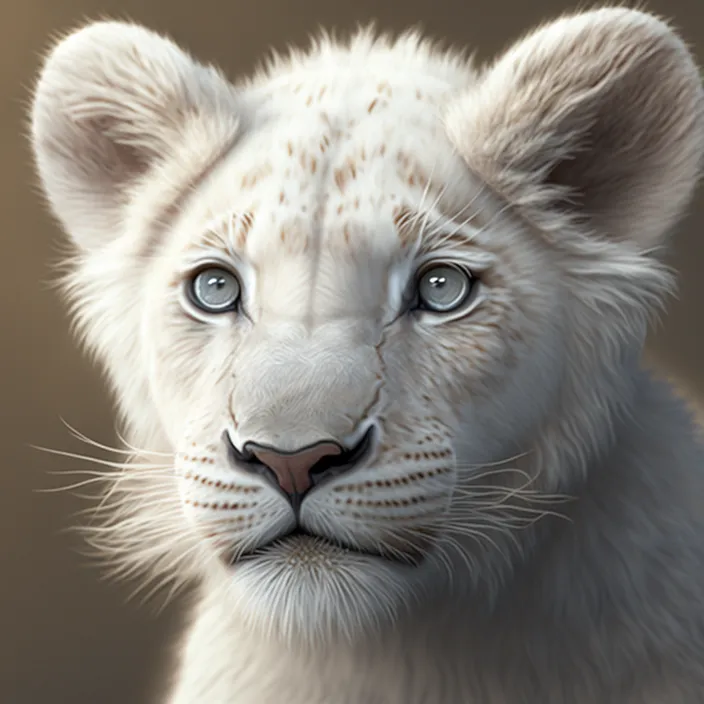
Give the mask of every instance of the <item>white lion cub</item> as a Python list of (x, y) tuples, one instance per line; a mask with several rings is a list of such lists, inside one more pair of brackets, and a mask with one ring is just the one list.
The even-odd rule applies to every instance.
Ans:
[(124, 569), (198, 586), (200, 597), (166, 701), (172, 704), (695, 704), (704, 702), (704, 449), (686, 405), (639, 364), (646, 326), (673, 283), (658, 254), (695, 188), (704, 149), (704, 94), (694, 58), (667, 23), (637, 10), (602, 9), (560, 18), (528, 35), (483, 70), (411, 33), (393, 39), (363, 31), (344, 44), (323, 37), (307, 52), (274, 59), (251, 79), (235, 85), (151, 30), (115, 22), (94, 23), (61, 40), (49, 55), (34, 94), (31, 137), (40, 179), (53, 213), (76, 247), (67, 286), (83, 339), (107, 370), (131, 444), (140, 449), (109, 486), (107, 524), (95, 538)]

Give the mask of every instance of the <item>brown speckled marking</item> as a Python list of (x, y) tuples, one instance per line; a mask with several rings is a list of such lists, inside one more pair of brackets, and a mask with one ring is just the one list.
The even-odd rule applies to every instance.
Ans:
[[(243, 248), (246, 242), (247, 237), (255, 221), (255, 212), (251, 209), (242, 213), (230, 215), (220, 223), (211, 227), (194, 243), (189, 244), (187, 249), (198, 248), (205, 246), (223, 250), (227, 250), (229, 243), (238, 248)], [(180, 276), (174, 276), (169, 282), (170, 286), (180, 286), (182, 281)]]
[(415, 228), (412, 227), (412, 223), (415, 218), (415, 214), (407, 205), (396, 205), (393, 210), (393, 220), (397, 235), (402, 248), (408, 247), (416, 238)]
[(377, 87), (378, 92), (382, 95), (384, 95), (390, 98), (392, 97), (392, 90), (390, 84), (386, 81), (382, 81)]
[(256, 508), (257, 504), (255, 503), (238, 503), (236, 502), (232, 503), (224, 502), (220, 503), (216, 502), (206, 502), (188, 499), (187, 498), (183, 500), (185, 504), (195, 507), (214, 510), (239, 510), (251, 508)]
[(254, 214), (250, 211), (246, 211), (237, 220), (237, 224), (235, 228), (236, 236), (235, 243), (238, 248), (242, 249), (245, 247), (248, 236), (254, 223)]
[[(404, 486), (435, 477), (450, 473), (452, 471), (450, 467), (441, 466), (426, 470), (411, 472), (403, 476), (382, 480), (366, 480), (363, 482), (355, 484), (343, 484), (332, 488), (333, 492), (342, 494), (351, 493), (363, 493), (365, 489), (393, 489), (400, 486)], [(449, 458), (452, 454), (451, 451), (445, 450), (442, 454)]]
[(263, 491), (262, 487), (254, 485), (250, 486), (243, 485), (233, 482), (227, 482), (220, 480), (214, 480), (197, 473), (188, 470), (182, 475), (182, 479), (192, 481), (205, 487), (219, 489), (229, 493), (255, 494)]
[(397, 154), (397, 162), (403, 169), (408, 170), (411, 168), (411, 159), (407, 153), (403, 150), (399, 150)]
[(240, 232), (246, 239), (253, 225), (255, 220), (254, 213), (251, 211), (245, 211), (239, 219), (240, 225)]
[(344, 193), (347, 180), (346, 174), (343, 169), (334, 169), (334, 177), (335, 183), (338, 189), (342, 193)]
[(405, 180), (412, 187), (419, 186), (425, 189), (428, 184), (429, 177), (425, 170), (410, 156), (404, 150), (400, 150), (397, 154), (397, 161), (399, 166), (398, 173), (400, 178)]
[(347, 163), (347, 168), (352, 179), (355, 179), (357, 176), (357, 167), (356, 163), (352, 158), (348, 158)]
[(270, 175), (273, 171), (272, 164), (268, 162), (263, 165), (259, 166), (243, 176), (241, 183), (241, 188), (246, 189), (251, 189), (263, 178)]
[(306, 252), (310, 245), (309, 236), (306, 230), (302, 228), (294, 221), (290, 221), (281, 225), (278, 233), (278, 237), (280, 241), (285, 247), (288, 252), (296, 254)]

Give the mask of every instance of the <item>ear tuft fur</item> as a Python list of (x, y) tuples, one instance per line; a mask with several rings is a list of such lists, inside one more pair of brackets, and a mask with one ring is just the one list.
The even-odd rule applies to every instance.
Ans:
[(704, 94), (699, 70), (686, 46), (665, 22), (644, 12), (614, 7), (562, 18), (544, 26), (511, 47), (451, 109), (445, 118), (449, 134), (470, 167), (506, 199), (523, 208), (530, 217), (540, 222), (546, 212), (566, 214), (604, 237), (629, 241), (643, 252), (657, 246), (689, 202), (697, 180), (704, 150)]
[(238, 104), (233, 87), (213, 68), (200, 65), (168, 39), (139, 26), (118, 22), (95, 22), (61, 40), (49, 54), (35, 90), (31, 119), (31, 138), (41, 182), (53, 210), (66, 230), (82, 248), (103, 244), (106, 237), (120, 231), (125, 203), (133, 189), (154, 166), (176, 156), (196, 124), (198, 129), (200, 159), (209, 158), (231, 138), (236, 130)]

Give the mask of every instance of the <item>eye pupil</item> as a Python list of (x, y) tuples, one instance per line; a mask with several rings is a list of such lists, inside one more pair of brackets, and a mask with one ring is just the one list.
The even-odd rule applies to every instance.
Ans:
[(439, 313), (451, 312), (459, 307), (468, 299), (474, 280), (470, 274), (459, 266), (452, 264), (438, 264), (426, 270), (420, 277), (418, 281), (418, 295), (420, 308)]
[(240, 285), (236, 276), (227, 270), (216, 267), (212, 267), (199, 272), (191, 279), (189, 289), (189, 297), (192, 303), (202, 310), (208, 313), (221, 313), (234, 310), (240, 295)]

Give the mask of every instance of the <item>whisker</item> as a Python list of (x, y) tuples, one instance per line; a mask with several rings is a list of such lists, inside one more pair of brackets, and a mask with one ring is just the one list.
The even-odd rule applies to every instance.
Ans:
[(477, 469), (496, 467), (510, 462), (514, 462), (527, 456), (533, 453), (535, 450), (528, 450), (496, 461), (472, 464), (470, 463), (457, 463), (457, 468), (468, 469)]
[[(505, 499), (508, 491), (499, 487), (495, 486), (492, 487), (480, 488), (477, 492), (472, 489), (461, 489), (456, 492), (455, 496), (458, 500), (455, 505), (461, 505), (463, 501), (469, 505), (488, 505), (505, 503)], [(525, 502), (529, 502), (535, 504), (552, 504), (567, 503), (573, 501), (575, 497), (565, 494), (543, 494), (534, 490), (522, 490), (522, 491), (510, 493), (510, 497), (514, 497)], [(498, 501), (495, 499), (502, 499)]]
[[(104, 483), (106, 482), (106, 477), (95, 477), (71, 484), (63, 486), (48, 488), (36, 488), (32, 490), (34, 493), (51, 494), (64, 492), (68, 492), (88, 486)], [(94, 497), (86, 496), (85, 498), (96, 498)]]
[[(450, 222), (456, 223), (459, 218), (468, 210), (472, 208), (480, 196), (485, 192), (486, 187), (483, 183), (471, 199), (458, 211), (449, 217), (441, 216), (438, 220), (443, 219), (439, 226), (428, 233), (428, 237), (434, 237)], [(452, 235), (447, 235), (440, 239), (440, 244), (456, 234), (457, 231), (468, 224), (478, 214), (473, 214), (466, 218)]]
[[(75, 470), (71, 469), (51, 470), (44, 473), (53, 476), (75, 475), (82, 476), (91, 476), (101, 478), (108, 480), (119, 480), (126, 477), (132, 477), (127, 470), (134, 467), (131, 465), (124, 465), (125, 472), (121, 473), (113, 471), (91, 470)], [(157, 476), (172, 476), (171, 471), (174, 468), (170, 465), (154, 465), (150, 468), (161, 471), (150, 472), (145, 470), (143, 472), (140, 465), (136, 465), (139, 472), (138, 478)]]
[(72, 452), (43, 447), (41, 446), (30, 445), (33, 449), (54, 455), (93, 463), (104, 466), (112, 467), (118, 469), (123, 469), (126, 464), (133, 469), (165, 468), (168, 465), (161, 465), (150, 463), (141, 464), (125, 462), (118, 462)]
[[(55, 487), (35, 488), (31, 491), (35, 493), (48, 493), (46, 494), (59, 493), (65, 491), (69, 491), (91, 485), (106, 485), (116, 480), (116, 478), (108, 473), (94, 472), (96, 473), (85, 472), (90, 475), (89, 478), (72, 483)], [(167, 472), (158, 473), (154, 472), (147, 476), (153, 478), (160, 477), (167, 477), (171, 476)], [(134, 478), (127, 476), (117, 478), (117, 484), (120, 479), (129, 480)], [(81, 474), (81, 472), (65, 472), (69, 475), (74, 474)], [(65, 473), (57, 472), (58, 476)]]
[[(415, 217), (412, 221), (412, 226), (416, 227), (423, 211), (424, 203), (432, 183), (432, 179), (437, 162), (437, 155), (433, 161), (433, 165), (429, 176), (424, 187), (418, 208), (416, 209), (417, 213)], [(421, 228), (421, 234), (422, 234), (424, 227), (427, 222), (427, 213), (424, 224)], [(428, 215), (430, 211), (428, 210)]]
[(94, 440), (89, 437), (71, 425), (65, 419), (60, 418), (61, 422), (69, 431), (74, 438), (88, 445), (116, 454), (122, 454), (126, 455), (135, 454), (139, 454), (169, 457), (172, 453), (159, 452), (151, 450), (140, 449), (133, 447), (128, 443), (118, 434), (118, 439), (128, 448), (126, 449), (112, 447)]

